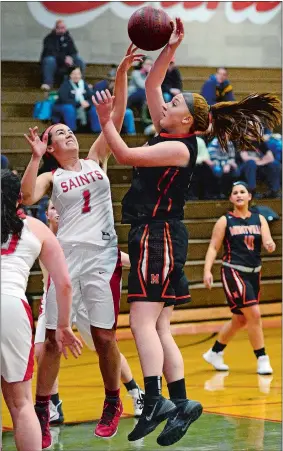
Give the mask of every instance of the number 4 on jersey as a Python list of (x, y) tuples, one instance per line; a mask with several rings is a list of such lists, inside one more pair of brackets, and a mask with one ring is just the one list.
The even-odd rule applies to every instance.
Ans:
[(252, 235), (246, 235), (244, 239), (246, 245), (249, 250), (253, 251), (254, 249), (254, 236)]
[(90, 191), (88, 190), (84, 190), (82, 194), (83, 194), (84, 204), (82, 208), (82, 214), (87, 213), (91, 211), (90, 202)]

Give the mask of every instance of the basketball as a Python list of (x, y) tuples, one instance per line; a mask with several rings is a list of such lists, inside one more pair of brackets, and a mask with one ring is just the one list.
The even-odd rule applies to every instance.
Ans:
[(161, 9), (157, 9), (150, 6), (146, 6), (134, 12), (132, 16), (130, 17), (128, 25), (128, 34), (132, 42), (139, 48), (143, 50), (150, 51), (158, 50), (167, 44), (170, 38), (173, 28), (168, 14)]

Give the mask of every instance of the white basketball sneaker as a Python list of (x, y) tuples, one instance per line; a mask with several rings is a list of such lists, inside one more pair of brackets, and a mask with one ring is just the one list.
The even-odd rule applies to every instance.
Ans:
[(268, 355), (264, 355), (257, 358), (257, 373), (261, 375), (269, 375), (273, 373), (273, 370), (270, 364), (270, 360)]
[(207, 352), (203, 354), (203, 357), (206, 362), (211, 364), (217, 371), (227, 371), (229, 370), (229, 366), (224, 363), (224, 359), (223, 355), (224, 355), (223, 351), (221, 352), (215, 353), (217, 352), (212, 351), (212, 348), (207, 351)]
[(141, 416), (143, 410), (144, 404), (144, 391), (139, 388), (141, 387), (139, 387), (128, 391), (128, 393), (131, 397), (133, 402), (134, 411), (134, 415), (137, 419), (138, 418)]

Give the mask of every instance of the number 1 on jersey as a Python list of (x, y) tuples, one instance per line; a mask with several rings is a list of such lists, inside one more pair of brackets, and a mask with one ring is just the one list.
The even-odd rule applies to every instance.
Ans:
[(82, 214), (87, 213), (91, 211), (90, 202), (90, 191), (88, 190), (84, 190), (82, 194), (83, 194), (84, 202), (84, 204), (82, 210)]

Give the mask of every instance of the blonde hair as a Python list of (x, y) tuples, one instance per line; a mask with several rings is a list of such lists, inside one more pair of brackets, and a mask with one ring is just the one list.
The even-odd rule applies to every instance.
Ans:
[[(253, 139), (259, 141), (262, 139), (264, 127), (273, 128), (281, 123), (282, 107), (282, 103), (275, 95), (267, 93), (259, 94), (253, 93), (239, 101), (227, 102), (222, 102), (209, 106), (203, 96), (193, 93), (193, 112), (191, 111), (194, 121), (194, 131), (206, 132), (211, 122), (210, 138), (217, 137), (220, 144), (223, 149), (227, 150), (229, 141), (235, 141), (241, 150), (253, 147)], [(184, 97), (186, 101), (186, 93), (183, 93)]]

